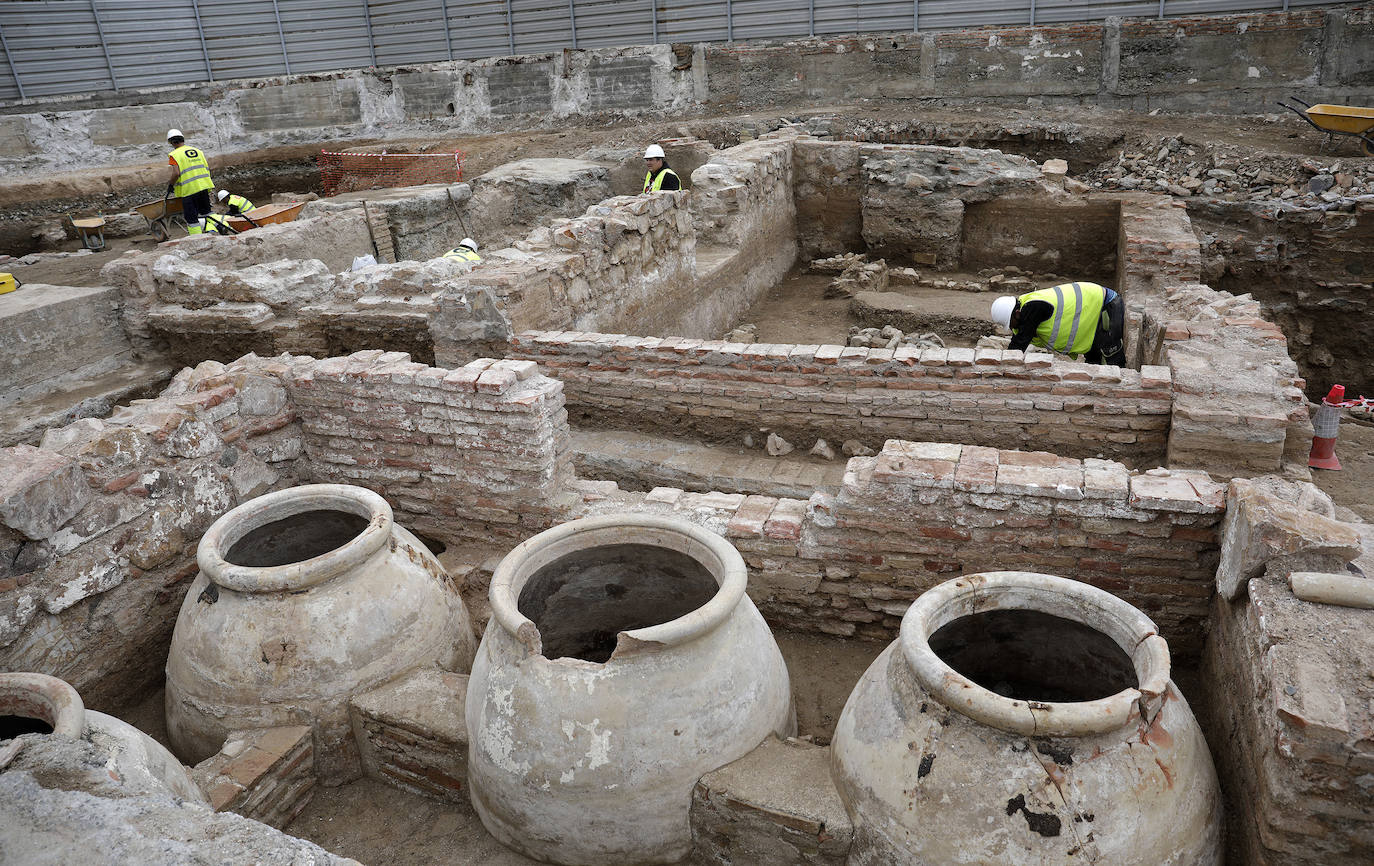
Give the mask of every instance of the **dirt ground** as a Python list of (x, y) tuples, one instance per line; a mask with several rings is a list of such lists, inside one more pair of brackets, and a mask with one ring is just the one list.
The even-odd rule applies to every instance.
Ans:
[[(125, 251), (134, 250), (145, 252), (154, 249), (158, 244), (149, 236), (107, 240), (106, 249), (86, 255), (44, 260), (31, 265), (13, 263), (4, 267), (23, 283), (71, 286), (95, 286), (101, 284), (100, 269), (107, 263), (123, 255)], [(81, 249), (79, 241), (70, 241), (61, 247), (61, 251), (74, 251)]]
[(1374, 424), (1350, 420), (1347, 415), (1342, 421), (1335, 452), (1342, 465), (1339, 471), (1312, 469), (1313, 482), (1330, 496), (1337, 505), (1351, 509), (1368, 523), (1374, 523)]
[[(829, 275), (804, 273), (799, 267), (794, 269), (749, 309), (740, 319), (736, 326), (752, 323), (758, 326), (757, 342), (808, 345), (845, 345), (850, 328), (861, 323), (850, 311), (851, 300), (847, 298), (824, 298), (824, 291), (833, 278)], [(934, 317), (984, 320), (994, 294), (890, 286), (888, 291), (919, 300), (922, 309)], [(971, 346), (977, 341), (947, 328), (945, 332), (937, 330), (948, 346)], [(953, 280), (961, 277), (957, 274), (949, 274)], [(865, 326), (877, 326), (871, 322)]]

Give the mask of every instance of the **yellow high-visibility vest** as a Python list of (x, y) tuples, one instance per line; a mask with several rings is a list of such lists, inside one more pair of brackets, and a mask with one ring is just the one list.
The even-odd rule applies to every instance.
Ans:
[(479, 263), (482, 259), (476, 252), (464, 247), (457, 247), (444, 254), (444, 258), (463, 260), (475, 263)]
[(643, 192), (655, 192), (660, 191), (665, 177), (671, 174), (674, 178), (678, 177), (674, 171), (670, 168), (665, 167), (655, 177), (652, 171), (646, 172), (643, 190)]
[(1021, 305), (1033, 300), (1049, 302), (1054, 308), (1054, 316), (1040, 323), (1031, 342), (1035, 345), (1065, 354), (1080, 355), (1091, 349), (1095, 338), (1102, 310), (1105, 304), (1106, 289), (1100, 285), (1088, 282), (1076, 282), (1022, 294), (1018, 299)]
[(178, 171), (174, 193), (179, 197), (186, 197), (202, 190), (212, 189), (214, 185), (206, 158), (202, 151), (183, 144), (170, 153), (170, 157), (176, 164)]
[(242, 214), (254, 209), (254, 205), (244, 197), (236, 194), (232, 194), (227, 197), (225, 203), (231, 213)]

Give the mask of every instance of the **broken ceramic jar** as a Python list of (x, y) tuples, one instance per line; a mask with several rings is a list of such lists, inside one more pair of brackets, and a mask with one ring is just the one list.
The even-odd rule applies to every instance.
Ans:
[(185, 768), (167, 749), (133, 726), (107, 714), (85, 708), (79, 693), (66, 681), (36, 672), (0, 673), (0, 770), (20, 770), (32, 773), (42, 785), (106, 796), (164, 794), (207, 806), (208, 801)]
[(374, 492), (355, 486), (326, 484), (296, 487), (258, 497), (226, 513), (204, 535), (198, 549), (199, 572), (181, 606), (166, 667), (166, 714), (169, 737), (176, 753), (193, 764), (216, 754), (231, 731), (288, 725), (312, 725), (317, 776), (324, 782), (337, 784), (360, 775), (361, 769), (348, 715), (348, 698), (426, 666), (464, 672), (470, 664), (476, 641), (458, 587), (422, 542), (394, 522), (390, 505)]
[(1220, 864), (1221, 799), (1211, 758), (1195, 718), (1171, 680), (1168, 646), (1145, 614), (1110, 594), (1078, 581), (1025, 572), (992, 572), (950, 580), (921, 595), (903, 617), (899, 638), (871, 665), (847, 701), (833, 739), (833, 775), (856, 827), (851, 866), (904, 863), (938, 866), (957, 863), (1052, 864)]
[(795, 729), (788, 674), (772, 633), (745, 592), (746, 568), (737, 550), (719, 536), (679, 520), (648, 516), (616, 516), (577, 520), (541, 533), (515, 548), (496, 568), (490, 590), (492, 615), (473, 666), (467, 697), (470, 797), (484, 825), (499, 841), (533, 858), (561, 864), (674, 863), (690, 851), (689, 810), (693, 785), (703, 775), (744, 755), (772, 734), (790, 735)]

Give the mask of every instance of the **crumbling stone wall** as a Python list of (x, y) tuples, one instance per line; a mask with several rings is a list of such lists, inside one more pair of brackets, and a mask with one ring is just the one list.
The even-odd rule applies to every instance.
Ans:
[(976, 445), (1046, 449), (1074, 457), (1108, 453), (1139, 465), (1162, 463), (1172, 401), (1169, 371), (1150, 365), (1140, 371), (1065, 361), (1047, 354), (989, 349), (879, 349), (831, 346), (753, 345), (675, 338), (537, 331), (514, 336), (510, 356), (535, 360), (567, 386), (570, 406), (580, 425), (627, 427), (735, 439), (768, 428), (797, 441), (858, 439), (875, 447), (888, 438), (933, 441), (957, 440)]
[(300, 431), (281, 384), (244, 368), (225, 374), (217, 364), (181, 372), (158, 398), (122, 408), (106, 420), (86, 419), (47, 433), (40, 449), (22, 445), (0, 451), (0, 669), (41, 671), (68, 680), (93, 707), (119, 709), (161, 679), (165, 653), (184, 590), (196, 572), (195, 549), (199, 538), (215, 519), (231, 508), (278, 485), (295, 484), (293, 461), (301, 454)]
[(1195, 658), (1200, 650), (1219, 548), (1218, 528), (1224, 508), (1225, 487), (1200, 472), (1157, 469), (1133, 476), (1121, 463), (945, 443), (915, 443), (892, 440), (877, 457), (850, 459), (843, 487), (836, 495), (817, 493), (808, 501), (658, 488), (646, 494), (591, 495), (587, 513), (633, 510), (670, 513), (701, 523), (726, 536), (740, 550), (750, 568), (749, 593), (771, 623), (793, 629), (886, 640), (895, 637), (903, 613), (912, 600), (929, 587), (959, 574), (1002, 569), (1030, 569), (1082, 580), (1112, 592), (1150, 614), (1178, 657)]
[[(159, 357), (168, 350), (167, 336), (210, 340), (220, 333), (224, 344), (207, 346), (228, 360), (255, 349), (271, 350), (271, 332), (280, 328), (277, 310), (289, 311), (328, 290), (326, 277), (350, 268), (354, 257), (373, 252), (365, 216), (359, 211), (324, 219), (302, 220), (262, 227), (236, 236), (193, 235), (148, 252), (130, 252), (104, 266), (101, 280), (119, 290), (123, 298), (122, 320), (127, 334), (140, 357)], [(198, 361), (212, 356), (175, 339), (170, 348)]]
[(486, 291), (513, 327), (598, 328), (613, 325), (629, 330), (655, 331), (695, 302), (695, 235), (684, 191), (611, 198), (589, 209), (584, 217), (555, 221), (537, 230), (513, 249), (497, 251), (470, 275), (439, 295), (432, 328), (437, 364), (452, 364), (470, 358), (470, 294)]
[(1286, 461), (1305, 465), (1312, 436), (1307, 404), (1296, 365), (1288, 356), (1285, 337), (1278, 326), (1262, 318), (1259, 304), (1247, 295), (1237, 297), (1199, 284), (1172, 287), (1145, 302), (1141, 350), (1143, 361), (1169, 366), (1174, 385), (1174, 404), (1168, 444), (1168, 466), (1200, 468), (1222, 477), (1255, 475), (1279, 471)]

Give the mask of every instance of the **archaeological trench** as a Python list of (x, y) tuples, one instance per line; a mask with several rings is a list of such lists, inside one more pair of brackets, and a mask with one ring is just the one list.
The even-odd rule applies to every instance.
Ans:
[[(1374, 394), (1374, 161), (1272, 107), (1297, 86), (1327, 102), (1374, 105), (1374, 7), (1347, 4), (1272, 13), (741, 44), (664, 45), (329, 73), (0, 106), (3, 266), (23, 283), (0, 307), (0, 863), (521, 864), (1367, 864), (1374, 861), (1374, 512), (1374, 425), (1342, 411), (1337, 472), (1308, 467), (1318, 406), (1332, 385)], [(264, 201), (307, 201), (295, 222), (157, 243), (127, 207), (161, 193), (163, 129), (193, 129), (223, 185)], [(986, 316), (992, 298), (1075, 280), (1112, 285), (1126, 300), (1125, 368), (1012, 349)], [(388, 144), (469, 151), (462, 181), (322, 194), (311, 153)], [(644, 143), (661, 142), (685, 190), (639, 195)], [(62, 214), (104, 212), (109, 250), (86, 254)], [(479, 264), (440, 257), (466, 235), (482, 242)]]

